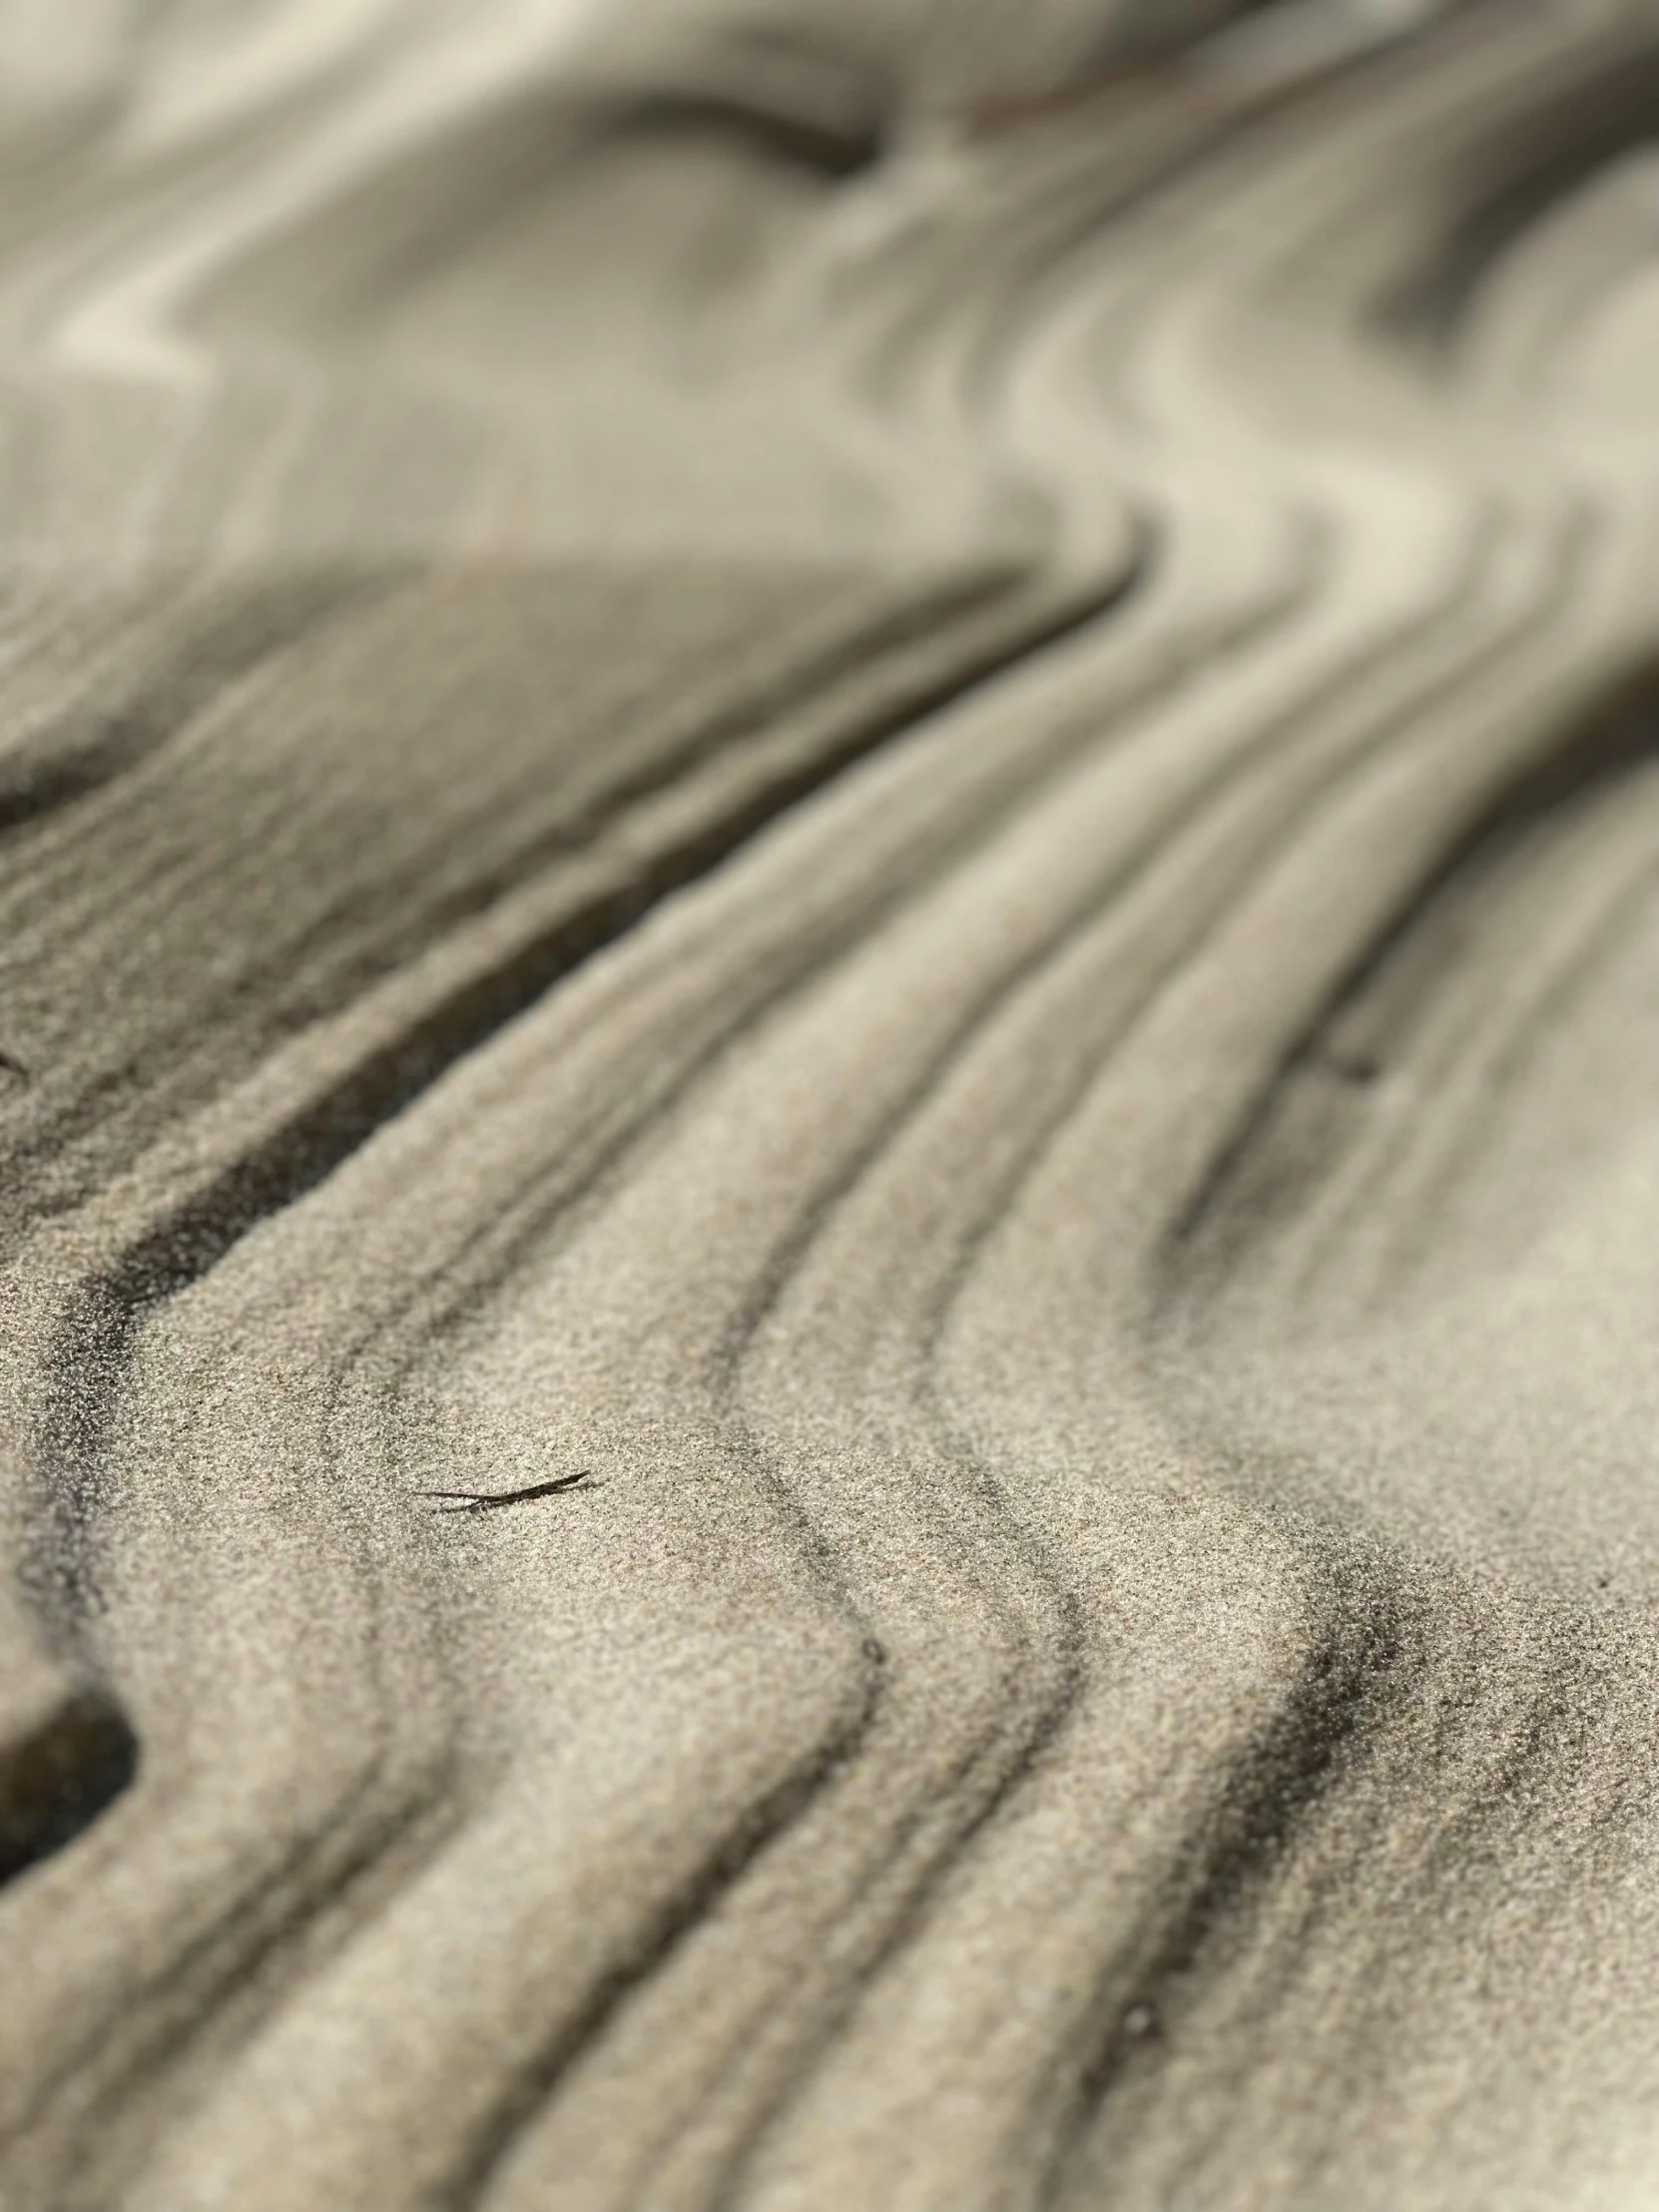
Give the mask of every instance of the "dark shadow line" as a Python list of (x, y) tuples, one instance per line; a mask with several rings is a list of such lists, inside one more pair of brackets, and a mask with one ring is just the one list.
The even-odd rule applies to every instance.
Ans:
[(1632, 43), (1626, 26), (1619, 51), (1594, 56), (1575, 83), (1536, 86), (1519, 114), (1511, 110), (1485, 132), (1473, 149), (1451, 157), (1448, 191), (1464, 203), (1437, 245), (1410, 276), (1389, 288), (1373, 304), (1374, 327), (1386, 336), (1438, 349), (1449, 342), (1466, 307), (1487, 272), (1527, 229), (1589, 176), (1650, 138), (1659, 124), (1659, 51), (1650, 32)]
[(129, 1721), (109, 1691), (94, 1682), (70, 1685), (50, 1709), (23, 1731), (0, 1742), (0, 1887), (81, 1835), (130, 1784), (139, 1764), (139, 1744)]
[(1039, 2202), (1062, 2203), (1078, 2152), (1115, 2090), (1137, 2069), (1160, 2062), (1177, 1988), (1201, 1970), (1206, 1956), (1246, 1921), (1254, 1903), (1266, 1893), (1314, 1816), (1350, 1772), (1380, 1714), (1403, 1709), (1427, 1662), (1409, 1634), (1408, 1608), (1400, 1595), (1384, 1606), (1374, 1587), (1339, 1593), (1354, 1600), (1329, 1609), (1309, 1661), (1284, 1705), (1236, 1761), (1216, 1797), (1218, 1812), (1173, 1875), (1159, 1936), (1138, 1957), (1116, 1959), (1100, 1979), (1091, 2054), (1080, 2071), (1044, 2177)]
[(364, 601), (384, 595), (401, 578), (398, 571), (351, 573), (327, 570), (266, 582), (201, 622), (147, 679), (135, 683), (122, 703), (97, 709), (83, 704), (63, 715), (0, 761), (0, 832), (31, 823), (99, 790), (152, 755), (210, 706), (224, 689)]
[(89, 1594), (87, 1531), (105, 1440), (132, 1336), (143, 1314), (198, 1282), (251, 1230), (312, 1191), (377, 1131), (585, 961), (618, 940), (666, 897), (707, 875), (793, 808), (818, 795), (848, 769), (920, 720), (957, 702), (1008, 667), (1079, 631), (1111, 610), (1135, 584), (1135, 570), (1041, 612), (1028, 609), (1016, 635), (1000, 634), (964, 662), (907, 683), (806, 761), (794, 761), (724, 814), (655, 855), (632, 881), (610, 890), (514, 950), (490, 973), (463, 983), (319, 1097), (304, 1102), (286, 1125), (196, 1193), (82, 1287), (48, 1363), (47, 1403), (37, 1440), (38, 1463), (62, 1471), (52, 1490), (62, 1594), (77, 1608)]
[[(1061, 1664), (1057, 1685), (1014, 1739), (1002, 1769), (980, 1803), (932, 1849), (912, 1878), (906, 1895), (847, 1987), (830, 2008), (830, 2016), (819, 2041), (822, 2049), (843, 2025), (873, 1982), (923, 1931), (943, 1880), (1012, 1801), (1063, 1735), (1078, 1705), (1084, 1685), (1082, 1607), (1037, 1558), (1011, 1518), (1005, 1523), (1014, 1552), (1033, 1569), (1056, 1604), (1058, 1630), (1050, 1648)], [(773, 2086), (721, 2167), (718, 2202), (740, 2202), (744, 2178), (771, 2130), (811, 2074), (814, 2060), (811, 2056)], [(918, 1815), (855, 1894), (857, 1900), (891, 1874), (922, 1816)], [(960, 1790), (974, 1765), (998, 1749), (994, 1739), (988, 1749), (982, 1746), (945, 1780), (944, 1791)]]
[(526, 2065), (476, 2136), (470, 2156), (434, 2200), (435, 2212), (471, 2212), (531, 2115), (545, 2102), (563, 2072), (584, 2046), (596, 2039), (635, 1989), (648, 1980), (780, 1833), (792, 1825), (853, 1756), (867, 1734), (881, 1700), (884, 1659), (867, 1639), (862, 1648), (866, 1692), (859, 1712), (815, 1749), (777, 1787), (743, 1813), (694, 1876), (662, 1906), (652, 1926), (630, 1952), (610, 1969), (530, 2064)]
[[(1025, 609), (1016, 635), (1001, 635), (950, 669), (913, 678), (810, 761), (796, 764), (740, 806), (659, 856), (650, 871), (516, 950), (500, 967), (430, 1008), (411, 1029), (361, 1063), (321, 1098), (308, 1101), (286, 1126), (192, 1197), (79, 1290), (47, 1363), (46, 1406), (37, 1438), (37, 1463), (55, 1474), (50, 1493), (53, 1595), (75, 1615), (92, 1597), (90, 1525), (99, 1474), (134, 1334), (144, 1314), (198, 1281), (250, 1231), (314, 1188), (378, 1129), (586, 959), (619, 938), (665, 896), (707, 874), (787, 811), (822, 791), (839, 774), (917, 721), (954, 703), (1009, 666), (1099, 620), (1135, 585), (1133, 566), (1110, 582), (1048, 609), (1038, 621)], [(100, 1737), (71, 1732), (72, 1757), (54, 1803), (65, 1811), (23, 1816), (16, 1851), (32, 1861), (67, 1843), (123, 1791), (136, 1770), (138, 1746), (118, 1714)], [(303, 620), (293, 637), (343, 603), (334, 588), (303, 599)], [(274, 649), (272, 628), (258, 626), (259, 656)], [(900, 617), (896, 636), (908, 640), (908, 623)]]
[(1518, 771), (1469, 823), (1452, 832), (1445, 847), (1397, 907), (1386, 925), (1364, 947), (1295, 1036), (1246, 1107), (1165, 1236), (1158, 1270), (1167, 1274), (1219, 1206), (1247, 1155), (1266, 1129), (1297, 1069), (1319, 1054), (1323, 1040), (1440, 900), (1471, 874), (1484, 872), (1547, 817), (1640, 769), (1659, 752), (1659, 651), (1645, 655), (1596, 692), (1569, 722), (1563, 736), (1540, 761)]

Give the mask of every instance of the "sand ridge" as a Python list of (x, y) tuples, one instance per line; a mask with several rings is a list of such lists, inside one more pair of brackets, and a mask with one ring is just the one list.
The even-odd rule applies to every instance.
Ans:
[(375, 4), (90, 12), (74, 41), (0, 21), (0, 372), (6, 400), (0, 557), (0, 2202), (8, 2212), (648, 2212), (1642, 2205), (1653, 2200), (1656, 1228), (1655, 306), (1650, 138), (1659, 110), (1659, 14), (1641, 4), (1134, 6)]

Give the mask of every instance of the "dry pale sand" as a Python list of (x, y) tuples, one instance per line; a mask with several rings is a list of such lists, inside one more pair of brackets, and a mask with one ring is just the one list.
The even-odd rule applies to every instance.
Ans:
[(0, 2202), (7, 2212), (1195, 2212), (1659, 2206), (1659, 7), (1650, 0), (1286, 0), (1267, 8), (1097, 0), (4, 0), (0, 7)]

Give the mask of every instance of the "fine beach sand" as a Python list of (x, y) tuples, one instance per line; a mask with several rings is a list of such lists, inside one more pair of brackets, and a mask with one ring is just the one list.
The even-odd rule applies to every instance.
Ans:
[(1288, 0), (1263, 8), (1089, 0), (0, 0), (0, 2208), (14, 2212), (1603, 2212), (1659, 2205), (1659, 9), (1651, 0)]

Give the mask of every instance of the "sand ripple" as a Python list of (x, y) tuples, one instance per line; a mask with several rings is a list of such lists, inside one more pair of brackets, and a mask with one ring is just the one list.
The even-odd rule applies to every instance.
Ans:
[(1643, 2205), (1656, 2201), (1659, 1070), (1659, 18), (1649, 0), (1150, 6), (363, 0), (48, 11), (0, 8), (0, 2197), (9, 2212), (839, 2212)]

